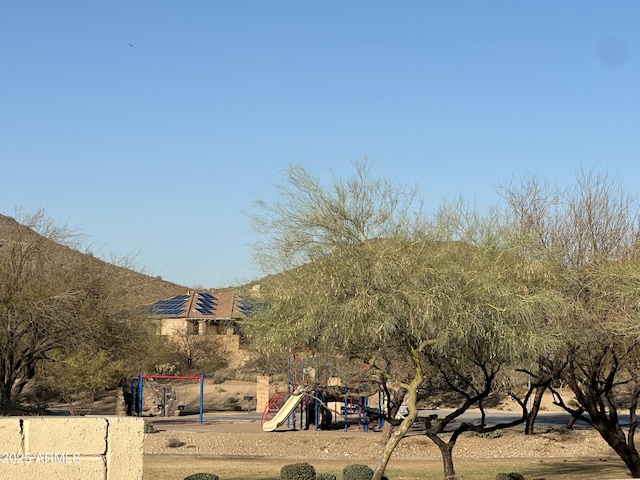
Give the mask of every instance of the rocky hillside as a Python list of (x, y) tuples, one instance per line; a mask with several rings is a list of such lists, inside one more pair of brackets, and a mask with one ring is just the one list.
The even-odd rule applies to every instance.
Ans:
[(47, 238), (17, 222), (14, 218), (0, 214), (0, 255), (2, 250), (8, 248), (20, 238), (29, 242), (36, 237), (44, 241), (47, 249), (50, 249), (51, 255), (58, 255), (72, 263), (80, 258), (94, 262), (108, 274), (117, 278), (119, 283), (131, 292), (135, 292), (136, 302), (140, 305), (150, 304), (160, 299), (168, 298), (187, 291), (187, 287), (168, 282), (159, 277), (153, 277), (126, 267), (114, 265), (95, 257), (90, 253), (84, 253), (72, 247), (58, 243), (52, 239)]

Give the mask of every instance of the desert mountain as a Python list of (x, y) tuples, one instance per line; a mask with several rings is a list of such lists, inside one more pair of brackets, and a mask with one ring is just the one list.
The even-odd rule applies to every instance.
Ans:
[(60, 256), (71, 263), (79, 259), (92, 261), (107, 274), (118, 279), (119, 284), (131, 292), (135, 292), (136, 301), (140, 305), (150, 304), (160, 299), (171, 297), (186, 292), (188, 287), (183, 286), (168, 282), (159, 277), (153, 277), (126, 267), (115, 265), (95, 257), (90, 253), (84, 253), (71, 247), (56, 242), (47, 238), (32, 230), (20, 225), (14, 218), (0, 214), (0, 256), (3, 249), (9, 248), (11, 244), (16, 242), (19, 236), (18, 231), (22, 231), (23, 239), (31, 240), (37, 238), (43, 241), (51, 255)]

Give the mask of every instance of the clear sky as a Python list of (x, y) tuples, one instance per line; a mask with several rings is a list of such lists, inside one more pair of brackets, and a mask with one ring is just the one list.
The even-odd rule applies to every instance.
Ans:
[(186, 286), (214, 288), (240, 284), (263, 275), (251, 264), (251, 236), (247, 214), (256, 198), (269, 199), (287, 164), (298, 163), (319, 174), (351, 172), (350, 160), (369, 157), (375, 173), (400, 184), (419, 185), (430, 204), (460, 196), (484, 205), (498, 201), (496, 187), (531, 172), (559, 183), (572, 183), (580, 165), (618, 175), (633, 192), (640, 188), (640, 6), (639, 0), (597, 1), (351, 1), (77, 0), (6, 0), (0, 3), (0, 213), (13, 216), (16, 206), (31, 211), (42, 207), (57, 222), (81, 228), (96, 255), (134, 256), (146, 272)]

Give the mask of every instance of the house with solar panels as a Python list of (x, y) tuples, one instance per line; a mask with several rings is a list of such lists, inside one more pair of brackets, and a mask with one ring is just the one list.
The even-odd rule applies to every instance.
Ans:
[(159, 334), (168, 336), (175, 335), (216, 335), (222, 337), (231, 357), (235, 351), (240, 358), (240, 339), (238, 333), (238, 323), (249, 315), (251, 311), (251, 302), (239, 296), (233, 292), (220, 292), (216, 293), (204, 292), (190, 292), (167, 299), (160, 300), (149, 306), (149, 313), (159, 319)]

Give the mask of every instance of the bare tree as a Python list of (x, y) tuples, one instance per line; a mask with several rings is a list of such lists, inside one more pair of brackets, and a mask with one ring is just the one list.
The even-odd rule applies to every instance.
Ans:
[(37, 362), (46, 358), (51, 351), (62, 347), (75, 340), (79, 331), (80, 319), (76, 313), (82, 296), (73, 283), (68, 281), (69, 268), (62, 260), (52, 241), (60, 242), (70, 237), (68, 229), (56, 227), (41, 211), (23, 217), (24, 226), (13, 219), (6, 219), (8, 235), (3, 240), (0, 250), (0, 316), (3, 328), (0, 333), (0, 403), (9, 405), (14, 395), (19, 394), (27, 383), (34, 375)]
[[(640, 477), (640, 458), (634, 440), (637, 424), (636, 411), (640, 394), (640, 384), (636, 380), (640, 345), (637, 334), (640, 317), (640, 252), (638, 241), (640, 237), (640, 212), (637, 198), (624, 190), (620, 181), (607, 175), (581, 170), (573, 188), (552, 187), (532, 177), (524, 180), (521, 185), (503, 190), (528, 256), (546, 262), (550, 277), (556, 278), (557, 289), (565, 299), (570, 315), (547, 319), (563, 328), (563, 346), (538, 359), (538, 370), (531, 372), (541, 380), (558, 379), (570, 387), (579, 406), (573, 409), (554, 389), (555, 402), (572, 415), (592, 425), (627, 465), (634, 478)], [(628, 410), (631, 421), (628, 429), (622, 428), (619, 415), (621, 409)], [(542, 388), (553, 385), (542, 381)]]
[(197, 373), (210, 374), (221, 368), (226, 367), (227, 363), (226, 358), (228, 353), (223, 342), (219, 339), (212, 335), (196, 335), (180, 330), (171, 335), (166, 338), (166, 347), (169, 354), (168, 361), (176, 366), (178, 372), (185, 374), (193, 374)]
[(71, 247), (78, 247), (78, 237), (72, 229), (57, 226), (42, 210), (31, 214), (24, 214), (16, 220), (1, 216), (3, 235), (0, 250), (0, 318), (2, 325), (0, 332), (0, 404), (10, 405), (21, 393), (28, 382), (34, 377), (38, 363), (42, 361), (53, 361), (61, 355), (81, 349), (88, 351), (106, 351), (113, 361), (121, 360), (134, 364), (145, 350), (149, 322), (143, 322), (133, 308), (136, 300), (129, 296), (116, 271), (93, 257), (73, 252)]

